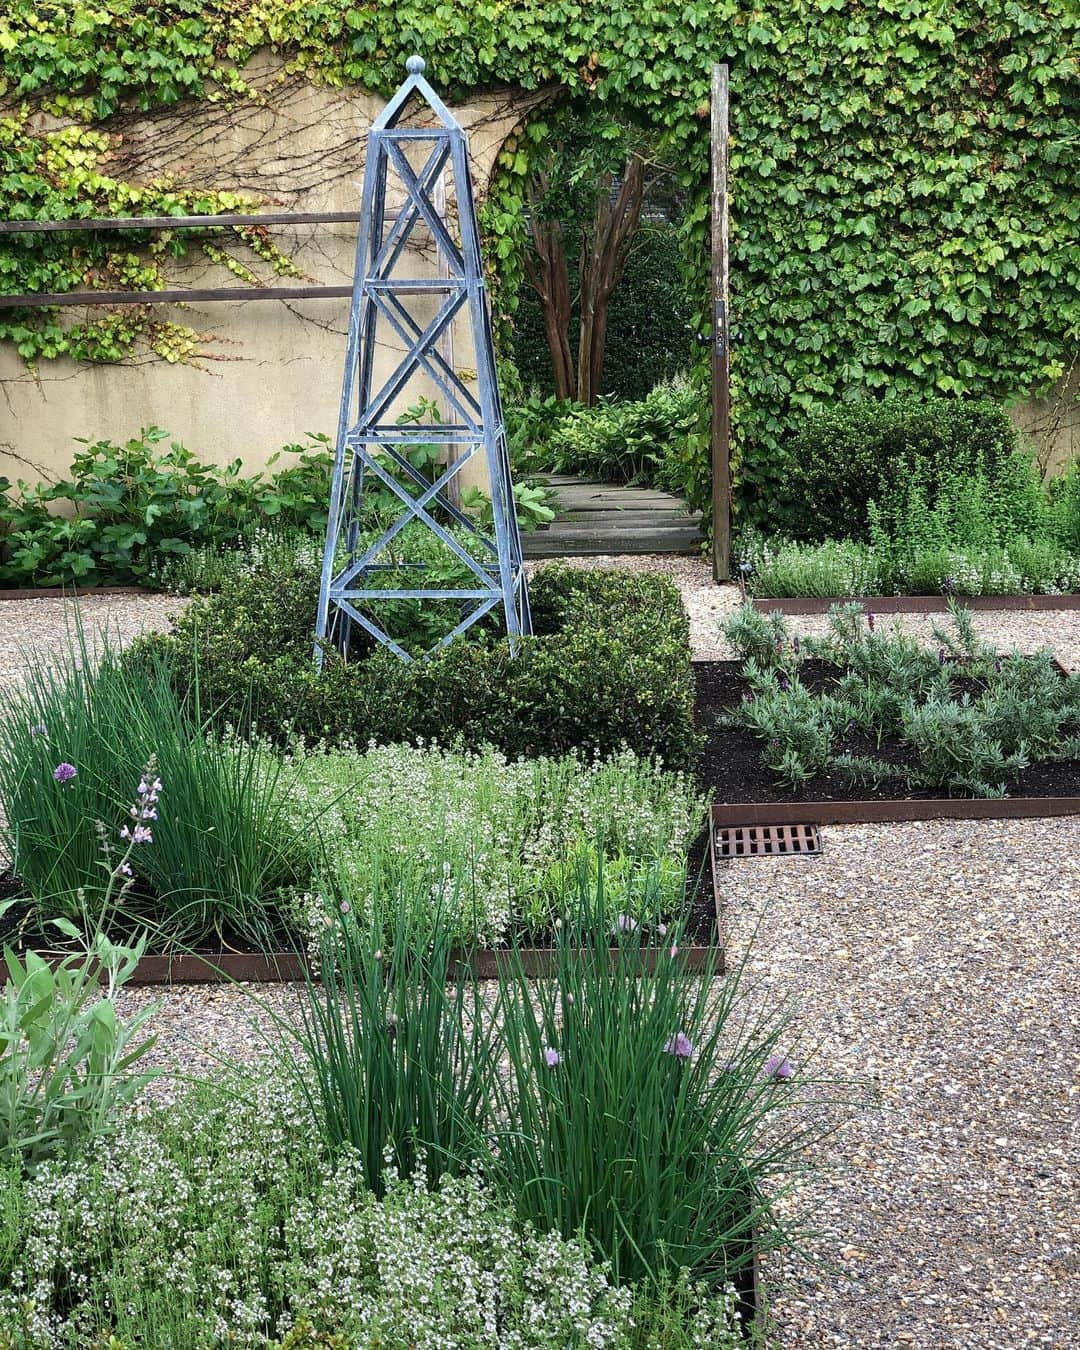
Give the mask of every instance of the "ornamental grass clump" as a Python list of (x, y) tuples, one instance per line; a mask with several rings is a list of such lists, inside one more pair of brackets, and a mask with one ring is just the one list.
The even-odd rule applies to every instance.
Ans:
[(785, 1017), (756, 1013), (738, 969), (719, 980), (715, 956), (699, 974), (687, 967), (678, 930), (629, 921), (611, 926), (603, 900), (601, 878), (595, 894), (566, 905), (586, 917), (557, 929), (551, 979), (532, 980), (519, 947), (506, 954), (499, 983), (498, 1029), (509, 1071), (487, 1076), (487, 1118), (494, 1137), (487, 1166), (513, 1199), (521, 1217), (544, 1231), (584, 1236), (622, 1282), (663, 1282), (685, 1269), (693, 1280), (721, 1288), (747, 1266), (754, 1253), (787, 1240), (775, 1205), (805, 1124), (784, 1124), (785, 1109), (805, 1099), (794, 1073), (781, 1076), (767, 1066), (789, 1061), (791, 1027)]

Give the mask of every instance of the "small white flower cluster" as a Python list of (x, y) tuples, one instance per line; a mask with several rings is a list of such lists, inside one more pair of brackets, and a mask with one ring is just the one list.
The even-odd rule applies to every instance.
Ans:
[[(150, 1330), (168, 1339), (165, 1325), (183, 1326), (191, 1344), (265, 1347), (303, 1322), (339, 1334), (347, 1344), (416, 1349), (459, 1346), (505, 1350), (559, 1350), (568, 1345), (621, 1348), (636, 1341), (634, 1291), (616, 1287), (580, 1244), (524, 1227), (474, 1176), (445, 1180), (431, 1192), (421, 1178), (388, 1178), (381, 1201), (365, 1189), (361, 1161), (347, 1152), (335, 1164), (321, 1155), (310, 1117), (293, 1089), (268, 1080), (238, 1098), (219, 1093), (172, 1118), (161, 1109), (125, 1122), (116, 1134), (98, 1139), (87, 1155), (66, 1166), (46, 1165), (22, 1187), (0, 1219), (0, 1240), (11, 1273), (0, 1295), (0, 1343), (40, 1350), (75, 1344), (140, 1343)], [(722, 1335), (700, 1344), (736, 1345)], [(714, 1305), (730, 1330), (726, 1306)]]
[[(626, 873), (628, 860), (646, 869), (665, 862), (665, 878), (684, 863), (686, 850), (703, 823), (705, 804), (687, 775), (667, 771), (626, 751), (606, 762), (592, 763), (573, 755), (511, 762), (497, 750), (463, 753), (400, 745), (369, 748), (364, 754), (297, 750), (292, 760), (296, 773), (287, 808), (297, 829), (306, 831), (313, 820), (325, 845), (334, 891), (361, 923), (369, 918), (377, 897), (391, 887), (411, 886), (458, 936), (497, 942), (513, 920), (543, 911), (552, 868), (592, 847)], [(325, 907), (306, 898), (306, 918), (316, 932), (328, 913)]]

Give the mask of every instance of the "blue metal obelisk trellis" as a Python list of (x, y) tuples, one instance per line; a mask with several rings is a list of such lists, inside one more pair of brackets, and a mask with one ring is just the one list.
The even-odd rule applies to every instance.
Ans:
[[(316, 660), (320, 663), (325, 639), (347, 650), (352, 623), (407, 660), (411, 656), (376, 618), (379, 601), (459, 602), (461, 618), (434, 645), (446, 644), (500, 604), (512, 646), (532, 628), (516, 517), (464, 131), (423, 77), (424, 61), (415, 55), (407, 61), (408, 76), (369, 132), (340, 415), (316, 628)], [(403, 573), (401, 561), (384, 562), (385, 551), (412, 521), (430, 530), (465, 572), (466, 582), (449, 589), (425, 584), (422, 568), (415, 587), (379, 587), (380, 573)], [(481, 451), (485, 457), (492, 504), (493, 538), (457, 505), (450, 487), (462, 468)], [(445, 403), (444, 421), (403, 422), (392, 417), (395, 405), (414, 376), (427, 376)], [(445, 354), (446, 337), (457, 316), (468, 322), (475, 354), (477, 394), (473, 394)], [(422, 278), (396, 275), (416, 240), (415, 231), (437, 250), (437, 275)], [(401, 506), (389, 525), (384, 511), (375, 539), (363, 530), (365, 484)], [(406, 350), (390, 376), (377, 387), (374, 372), (378, 333), (391, 333)], [(408, 461), (409, 446), (445, 447), (447, 463), (430, 479)], [(426, 102), (436, 124), (422, 127), (399, 125), (414, 95)], [(436, 206), (449, 171), (457, 200), (458, 243), (448, 216)], [(387, 184), (395, 174), (404, 199), (396, 214), (387, 211)], [(409, 308), (418, 301), (435, 313), (423, 322)], [(426, 417), (439, 417), (428, 399)]]

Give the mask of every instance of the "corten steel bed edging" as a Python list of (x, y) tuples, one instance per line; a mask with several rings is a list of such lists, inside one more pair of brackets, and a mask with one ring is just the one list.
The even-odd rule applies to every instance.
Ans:
[[(178, 953), (174, 955), (146, 955), (139, 960), (128, 984), (144, 986), (190, 984), (271, 983), (303, 982), (311, 970), (306, 958), (296, 953), (278, 952), (264, 954), (228, 952), (219, 954)], [(511, 949), (479, 949), (470, 956), (461, 953), (453, 958), (453, 969), (467, 968), (480, 980), (495, 979), (511, 954)], [(711, 955), (715, 975), (724, 975), (726, 967), (718, 920), (716, 945), (712, 947), (698, 943), (679, 946), (678, 956), (693, 973), (706, 970)], [(526, 974), (532, 978), (550, 978), (556, 966), (557, 952), (552, 948), (530, 947), (520, 951)], [(642, 949), (642, 968), (651, 970), (660, 958), (667, 959), (667, 948)], [(68, 954), (42, 950), (41, 955), (53, 965)], [(614, 963), (626, 949), (610, 948), (610, 958)], [(7, 982), (7, 974), (0, 969), (0, 989)]]
[(878, 614), (909, 613), (946, 613), (951, 599), (968, 608), (979, 611), (1067, 611), (1080, 610), (1080, 594), (1046, 595), (1041, 594), (996, 596), (862, 596), (773, 598), (752, 596), (752, 604), (759, 613), (779, 612), (789, 616), (826, 614), (834, 605), (858, 604)]
[(1047, 797), (1043, 798), (961, 798), (783, 802), (757, 802), (718, 804), (711, 807), (710, 850), (714, 862), (741, 862), (741, 859), (716, 859), (713, 850), (713, 840), (717, 829), (731, 826), (800, 823), (830, 824), (887, 823), (941, 819), (969, 820), (1026, 819), (1080, 815), (1080, 797)]
[(105, 586), (99, 587), (55, 586), (53, 587), (33, 587), (0, 589), (0, 602), (6, 601), (63, 598), (69, 599), (90, 598), (97, 596), (123, 596), (168, 595), (172, 593), (141, 586)]

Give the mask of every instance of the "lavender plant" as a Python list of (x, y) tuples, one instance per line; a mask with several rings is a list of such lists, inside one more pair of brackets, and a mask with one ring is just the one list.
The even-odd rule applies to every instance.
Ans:
[[(732, 723), (748, 728), (763, 741), (763, 757), (781, 782), (795, 788), (830, 768), (851, 782), (879, 786), (892, 780), (906, 790), (940, 790), (985, 796), (1004, 796), (1017, 776), (1033, 761), (1074, 758), (1080, 724), (1080, 676), (1062, 677), (1047, 651), (1028, 656), (1000, 653), (978, 638), (971, 613), (956, 599), (949, 599), (949, 625), (933, 625), (933, 646), (927, 647), (895, 627), (889, 632), (861, 605), (833, 606), (824, 638), (804, 638), (798, 646), (783, 633), (784, 665), (747, 658), (744, 668), (750, 696), (729, 714)], [(879, 750), (887, 739), (899, 740), (904, 752), (900, 761), (836, 748), (855, 728), (876, 740)], [(815, 659), (834, 669), (827, 690), (811, 694), (798, 677), (802, 660)]]

